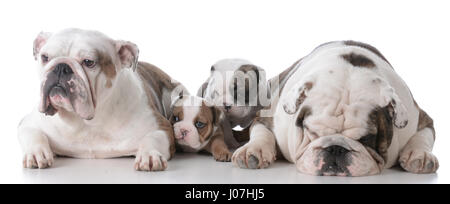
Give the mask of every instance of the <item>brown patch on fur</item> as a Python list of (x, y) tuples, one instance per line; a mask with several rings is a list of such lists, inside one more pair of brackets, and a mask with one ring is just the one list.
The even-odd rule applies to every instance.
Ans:
[[(159, 129), (166, 132), (170, 143), (170, 152), (172, 156), (175, 152), (175, 145), (173, 127), (171, 123), (167, 118), (170, 116), (164, 111), (170, 109), (170, 107), (165, 107), (162, 96), (163, 94), (163, 90), (166, 89), (169, 91), (173, 90), (180, 84), (171, 82), (171, 78), (165, 73), (161, 70), (155, 66), (148, 63), (140, 62), (139, 61), (138, 66), (136, 71), (140, 77), (143, 83), (143, 87), (146, 93), (148, 100), (148, 104), (151, 109), (155, 110), (155, 117), (157, 118)], [(156, 93), (156, 99), (153, 94)]]
[(200, 142), (202, 143), (206, 141), (211, 138), (216, 124), (216, 114), (214, 108), (210, 107), (208, 107), (203, 101), (202, 103), (202, 107), (201, 105), (199, 113), (197, 116), (194, 121), (194, 126), (197, 121), (198, 121), (203, 123), (207, 125), (203, 128), (197, 128), (200, 138)]
[(102, 71), (105, 75), (107, 79), (105, 86), (108, 88), (111, 88), (112, 86), (112, 79), (114, 79), (116, 77), (117, 73), (116, 68), (110, 56), (104, 53), (99, 52), (97, 53), (98, 57), (98, 64), (101, 68), (101, 73)]
[(432, 130), (434, 139), (435, 139), (435, 135), (434, 122), (432, 118), (423, 110), (419, 107), (416, 101), (414, 99), (414, 103), (417, 108), (419, 111), (419, 115), (417, 131), (420, 131), (426, 128), (430, 128)]
[[(162, 109), (157, 107), (164, 107), (163, 101), (162, 97), (164, 89), (166, 89), (170, 91), (176, 88), (180, 83), (172, 83), (171, 78), (165, 73), (162, 70), (151, 64), (142, 62), (139, 62), (136, 72), (138, 73), (142, 80), (144, 85), (144, 89), (148, 98), (148, 103), (151, 108), (160, 112), (163, 116), (169, 117), (169, 113), (167, 113)], [(153, 95), (155, 92), (156, 96)], [(166, 108), (169, 109), (169, 107)]]
[(371, 148), (377, 152), (381, 156), (386, 160), (387, 158), (387, 152), (392, 140), (393, 134), (393, 121), (389, 113), (389, 106), (382, 108), (377, 108), (370, 113), (368, 117), (369, 117), (368, 124), (368, 134), (360, 139), (359, 143), (360, 142), (366, 146)]
[(170, 147), (169, 145), (170, 157), (169, 159), (172, 158), (175, 153), (176, 149), (175, 142), (174, 132), (172, 124), (166, 118), (159, 114), (155, 114), (157, 118), (156, 119), (158, 122), (159, 130), (166, 132), (167, 138), (168, 136)]
[(384, 57), (378, 49), (368, 44), (360, 42), (354, 41), (344, 41), (344, 44), (348, 46), (355, 46), (363, 48), (368, 50), (375, 54), (381, 58), (389, 64), (390, 64), (388, 60)]
[(352, 53), (348, 54), (342, 55), (342, 58), (351, 64), (356, 67), (360, 67), (373, 68), (376, 66), (372, 60), (367, 57), (363, 55)]
[(211, 140), (207, 146), (207, 148), (206, 146), (207, 151), (211, 152), (214, 157), (216, 161), (227, 162), (231, 161), (232, 154), (229, 150), (225, 142), (223, 131), (221, 127), (219, 127), (214, 133)]

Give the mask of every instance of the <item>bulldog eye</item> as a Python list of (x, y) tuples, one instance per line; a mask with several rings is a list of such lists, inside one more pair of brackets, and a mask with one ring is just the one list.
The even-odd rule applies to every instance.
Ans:
[(200, 122), (196, 122), (195, 126), (197, 126), (195, 127), (200, 129), (205, 127), (207, 125), (204, 123)]
[(179, 117), (175, 116), (174, 116), (173, 120), (176, 122), (179, 122)]
[(95, 61), (90, 60), (86, 59), (84, 59), (82, 64), (87, 67), (90, 68), (96, 67), (94, 66), (96, 65)]
[(44, 64), (48, 62), (49, 61), (49, 57), (46, 55), (41, 55), (41, 60), (43, 64), (44, 62)]

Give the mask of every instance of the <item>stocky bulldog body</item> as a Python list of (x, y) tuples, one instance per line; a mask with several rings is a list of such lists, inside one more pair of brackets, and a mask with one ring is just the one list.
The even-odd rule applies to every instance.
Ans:
[[(240, 59), (225, 59), (219, 61), (211, 67), (211, 75), (198, 91), (198, 96), (210, 101), (224, 112), (227, 119), (230, 123), (231, 127), (239, 127), (243, 129), (242, 131), (234, 131), (233, 133), (238, 141), (243, 142), (248, 141), (249, 128), (255, 117), (257, 112), (262, 109), (264, 105), (268, 105), (269, 101), (268, 100), (264, 101), (263, 100), (268, 98), (267, 93), (267, 85), (265, 75), (265, 71), (261, 68), (246, 60)], [(259, 96), (264, 93), (266, 93), (264, 97)]]
[(311, 54), (300, 60), (275, 79), (271, 80), (273, 96), (279, 91), (279, 97), (272, 97), (271, 109), (261, 111), (252, 126), (250, 142), (236, 151), (233, 156), (233, 162), (243, 168), (261, 168), (269, 166), (275, 159), (278, 149), (280, 154), (289, 161), (295, 164), (300, 172), (315, 175), (359, 176), (378, 174), (385, 168), (389, 168), (398, 163), (406, 170), (415, 173), (430, 173), (438, 170), (438, 162), (435, 156), (431, 153), (435, 137), (432, 119), (418, 106), (404, 81), (397, 75), (389, 63), (378, 50), (366, 44), (351, 41), (326, 43), (315, 49)]
[(226, 119), (222, 110), (212, 105), (204, 99), (194, 96), (180, 96), (180, 98), (174, 102), (172, 112), (173, 114), (170, 119), (173, 124), (176, 144), (185, 152), (197, 152), (204, 150), (211, 153), (217, 161), (228, 162), (231, 160), (231, 153), (228, 148), (228, 146), (233, 146), (235, 141), (233, 137), (231, 127)]
[(108, 158), (126, 156), (136, 156), (135, 170), (164, 170), (167, 166), (167, 161), (175, 152), (172, 126), (166, 118), (170, 113), (171, 94), (174, 89), (185, 89), (177, 83), (171, 81), (170, 77), (153, 65), (137, 61), (138, 57), (138, 51), (137, 46), (129, 42), (121, 41), (115, 41), (98, 32), (75, 29), (68, 29), (53, 35), (41, 33), (35, 41), (34, 48), (35, 57), (38, 61), (38, 65), (41, 81), (41, 102), (39, 108), (27, 115), (19, 125), (18, 134), (25, 155), (24, 160), (24, 168), (45, 168), (53, 165), (53, 154), (78, 158)]

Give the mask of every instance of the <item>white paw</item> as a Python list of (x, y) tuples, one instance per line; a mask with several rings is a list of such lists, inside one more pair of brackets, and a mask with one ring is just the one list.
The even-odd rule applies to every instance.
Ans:
[(275, 148), (268, 145), (261, 145), (257, 143), (253, 142), (252, 144), (251, 142), (236, 150), (232, 156), (232, 160), (233, 164), (241, 168), (256, 169), (266, 168), (270, 166), (270, 164), (274, 162), (276, 158)]
[(399, 162), (403, 169), (404, 169), (409, 172), (420, 174), (433, 173), (435, 173), (439, 167), (439, 163), (437, 159), (431, 152), (427, 152), (420, 150), (407, 150), (403, 152), (402, 153), (400, 157)]
[(50, 149), (49, 147), (41, 146), (37, 147), (36, 147), (32, 150), (26, 152), (23, 159), (23, 167), (26, 168), (36, 168), (43, 169), (48, 168), (52, 166), (54, 162), (54, 158), (53, 153)]
[(136, 156), (135, 165), (135, 170), (140, 171), (164, 171), (167, 167), (168, 166), (167, 161), (159, 152), (155, 151), (139, 151)]

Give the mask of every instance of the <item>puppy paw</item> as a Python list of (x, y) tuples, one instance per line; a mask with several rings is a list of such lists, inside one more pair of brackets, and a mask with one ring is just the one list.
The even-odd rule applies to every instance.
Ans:
[(140, 171), (163, 171), (168, 168), (166, 167), (168, 166), (167, 161), (159, 152), (155, 151), (139, 151), (136, 156), (135, 165), (135, 170)]
[(241, 168), (256, 169), (266, 168), (270, 166), (270, 164), (274, 162), (276, 158), (275, 149), (267, 145), (262, 145), (255, 143), (249, 143), (236, 150), (232, 158), (232, 162), (237, 166)]
[(230, 162), (232, 157), (232, 153), (228, 151), (222, 151), (220, 152), (214, 153), (213, 156), (216, 161), (221, 162)]
[(420, 150), (409, 150), (402, 152), (401, 156), (400, 157), (399, 162), (402, 168), (409, 172), (420, 174), (435, 173), (439, 167), (439, 163), (436, 157), (430, 152), (428, 152)]
[(52, 166), (54, 162), (54, 158), (53, 153), (49, 147), (41, 146), (43, 147), (37, 147), (33, 149), (35, 150), (28, 151), (25, 154), (23, 160), (23, 167), (26, 168), (36, 168), (43, 169), (48, 168)]

